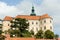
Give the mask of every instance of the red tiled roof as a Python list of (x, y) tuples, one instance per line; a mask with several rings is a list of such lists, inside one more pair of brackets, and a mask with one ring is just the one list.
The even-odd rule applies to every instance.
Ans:
[(11, 21), (13, 18), (9, 16), (7, 16), (3, 19), (6, 21)]
[[(14, 18), (20, 18), (30, 20), (37, 20), (47, 18), (52, 18), (47, 14), (45, 14), (41, 16), (35, 16), (23, 15), (18, 15)], [(4, 19), (4, 20), (8, 20), (9, 21), (13, 19), (12, 17), (8, 16), (7, 15)]]
[(51, 17), (47, 14), (45, 14), (41, 16), (41, 19), (48, 18), (53, 18)]
[(33, 16), (23, 15), (19, 15), (15, 17), (17, 18), (21, 18), (29, 20), (36, 20), (40, 19), (40, 16)]

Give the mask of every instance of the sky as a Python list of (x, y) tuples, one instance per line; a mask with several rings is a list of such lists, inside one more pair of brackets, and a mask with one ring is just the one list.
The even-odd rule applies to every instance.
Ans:
[(35, 10), (35, 13), (38, 15), (42, 15), (47, 13), (49, 15), (53, 18), (53, 21), (54, 33), (59, 35), (60, 37), (60, 0), (0, 0), (0, 18), (2, 19), (6, 16), (10, 16), (15, 17), (17, 15), (30, 15), (32, 6), (34, 6)]

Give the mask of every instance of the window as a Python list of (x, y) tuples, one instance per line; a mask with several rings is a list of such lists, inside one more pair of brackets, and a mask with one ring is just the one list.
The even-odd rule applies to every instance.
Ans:
[(9, 27), (9, 24), (8, 25)]
[(51, 24), (51, 19), (50, 22)]
[(42, 30), (42, 27), (39, 28)]
[(38, 24), (38, 22), (35, 23)]
[(41, 23), (42, 25), (42, 20)]
[(36, 31), (38, 31), (38, 28), (36, 28)]
[(32, 24), (34, 24), (33, 21)]
[(50, 29), (52, 29), (52, 26), (50, 26)]
[(44, 23), (46, 23), (46, 20), (44, 20)]
[(46, 26), (44, 26), (44, 31), (46, 28)]

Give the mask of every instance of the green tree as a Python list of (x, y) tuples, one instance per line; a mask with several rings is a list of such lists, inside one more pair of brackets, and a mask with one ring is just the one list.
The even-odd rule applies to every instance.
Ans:
[(9, 30), (10, 36), (10, 37), (14, 37), (12, 36), (15, 35), (15, 37), (20, 37), (20, 33), (21, 35), (20, 30)]
[(34, 37), (34, 31), (32, 29), (30, 32), (32, 37)]
[(2, 34), (2, 24), (0, 24), (0, 34)]
[(59, 36), (60, 35), (56, 34), (54, 35), (55, 39), (59, 38)]
[(0, 32), (1, 35), (3, 33), (1, 29)]
[(39, 30), (37, 34), (34, 36), (37, 38), (43, 38), (43, 31), (41, 30)]
[(14, 27), (17, 28), (15, 27), (19, 28), (20, 31), (22, 32), (22, 31), (27, 29), (29, 25), (30, 24), (26, 22), (29, 22), (25, 19), (17, 18), (11, 21), (12, 24), (11, 27)]
[(34, 35), (34, 31), (32, 30), (30, 31), (31, 35)]
[(44, 34), (44, 37), (47, 39), (53, 39), (54, 37), (54, 33), (52, 31), (48, 30), (46, 30)]
[(19, 37), (24, 37), (29, 35), (30, 37), (30, 33), (25, 29), (28, 29), (29, 24), (27, 20), (25, 19), (17, 18), (11, 21), (12, 26), (11, 24), (11, 30), (12, 30), (14, 31), (10, 31), (10, 32), (11, 35), (15, 34), (15, 37), (17, 34), (17, 37), (21, 36)]
[(0, 34), (0, 40), (5, 40), (6, 37), (5, 36)]
[(25, 30), (22, 32), (22, 36), (25, 37), (32, 37), (30, 32), (27, 30)]
[(2, 24), (0, 24), (0, 40), (5, 40), (5, 36), (1, 34), (3, 33), (2, 30)]

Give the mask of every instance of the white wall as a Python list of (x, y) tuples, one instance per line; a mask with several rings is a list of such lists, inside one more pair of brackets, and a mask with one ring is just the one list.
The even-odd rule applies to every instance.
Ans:
[[(29, 31), (33, 30), (34, 32), (35, 35), (37, 32), (40, 28), (40, 26), (39, 28), (40, 24), (39, 20), (28, 20), (29, 24)], [(33, 25), (32, 23), (33, 21)], [(36, 25), (36, 23), (37, 23), (37, 24)]]
[[(40, 24), (42, 28), (42, 30), (44, 30), (44, 31), (48, 30), (54, 31), (53, 30), (53, 20), (50, 18), (46, 18), (41, 20), (42, 21), (42, 25)], [(45, 30), (44, 29), (44, 26), (46, 26), (46, 29), (46, 30)], [(46, 22), (47, 23), (44, 23), (44, 19)], [(49, 28), (52, 27), (52, 29)], [(51, 24), (50, 22), (51, 20)]]
[[(33, 30), (35, 35), (42, 27), (42, 29), (43, 31), (49, 30), (53, 31), (53, 20), (50, 18), (44, 18), (46, 19), (38, 20), (28, 20), (29, 24), (28, 30), (30, 31)], [(11, 25), (10, 21), (3, 21), (3, 29), (2, 27), (3, 31), (10, 29), (10, 25)], [(46, 29), (44, 30), (44, 26), (46, 26)], [(46, 20), (46, 23), (44, 23), (44, 20)], [(52, 29), (50, 29), (50, 26), (52, 26)], [(51, 24), (50, 22), (51, 19)], [(33, 21), (33, 25), (32, 23)], [(36, 23), (37, 21), (37, 25)], [(9, 27), (8, 25), (9, 23)]]
[(11, 25), (10, 21), (3, 21), (3, 24), (2, 31), (8, 31), (9, 28), (10, 30), (10, 25)]

